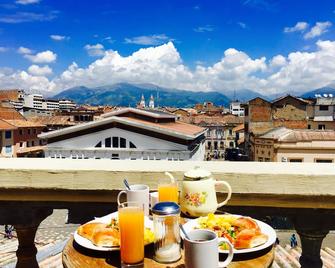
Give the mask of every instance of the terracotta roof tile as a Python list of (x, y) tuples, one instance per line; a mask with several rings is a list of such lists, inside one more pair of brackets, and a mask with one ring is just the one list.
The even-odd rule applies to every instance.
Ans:
[(26, 120), (5, 120), (9, 123), (16, 127), (44, 127), (45, 125), (37, 123), (32, 121)]
[(174, 122), (162, 123), (158, 123), (150, 122), (143, 120), (137, 119), (130, 117), (124, 117), (125, 119), (143, 124), (148, 126), (152, 126), (157, 127), (168, 130), (177, 132), (188, 135), (195, 135), (199, 134), (204, 131), (205, 131), (205, 128), (199, 127), (195, 125), (190, 124), (178, 121)]
[(0, 106), (0, 119), (12, 120), (21, 119), (25, 120), (25, 117), (18, 112), (13, 108), (5, 107)]
[(17, 129), (17, 128), (4, 120), (1, 120), (0, 118), (0, 130), (12, 130)]
[(0, 90), (0, 100), (8, 100), (17, 101), (18, 99), (18, 92), (19, 90), (14, 89), (12, 90)]
[(29, 120), (36, 123), (44, 125), (54, 125), (71, 126), (76, 125), (76, 123), (72, 121), (70, 116), (41, 116), (39, 117), (30, 117)]
[(243, 117), (239, 117), (232, 115), (213, 116), (203, 115), (197, 115), (195, 116), (183, 117), (182, 116), (181, 121), (198, 125), (217, 125), (236, 124), (240, 124), (244, 123), (244, 119)]

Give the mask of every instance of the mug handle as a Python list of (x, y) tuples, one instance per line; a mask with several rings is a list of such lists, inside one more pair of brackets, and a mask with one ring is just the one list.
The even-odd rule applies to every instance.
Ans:
[(222, 202), (217, 205), (217, 208), (219, 208), (223, 206), (230, 200), (232, 192), (232, 188), (231, 188), (230, 184), (225, 181), (215, 181), (215, 186), (220, 185), (224, 185), (226, 186), (228, 191), (227, 196), (227, 198)]
[(120, 191), (117, 197), (117, 202), (119, 206), (121, 204), (120, 199), (120, 198), (122, 194), (126, 194), (128, 193), (124, 190)]
[[(223, 262), (219, 262), (218, 265), (219, 268), (224, 268), (228, 266), (231, 262), (233, 258), (234, 255), (233, 250), (233, 246), (230, 241), (226, 238), (221, 237), (223, 238), (218, 238), (218, 244), (219, 246), (220, 242), (224, 242), (228, 245), (229, 251), (227, 259)], [(220, 254), (219, 252), (218, 254)]]

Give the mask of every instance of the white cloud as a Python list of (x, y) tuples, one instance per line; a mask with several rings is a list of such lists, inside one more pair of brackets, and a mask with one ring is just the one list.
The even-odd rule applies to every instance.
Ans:
[(246, 24), (242, 22), (238, 22), (238, 24), (241, 28), (246, 29), (247, 27), (247, 25)]
[(58, 13), (60, 13), (57, 11), (52, 11), (48, 13), (43, 13), (23, 12), (17, 12), (13, 14), (5, 14), (1, 15), (0, 20), (0, 22), (5, 23), (13, 24), (29, 22), (38, 21), (50, 21), (56, 18)]
[(9, 50), (7, 49), (9, 48), (5, 47), (0, 46), (0, 52), (5, 52)]
[(131, 38), (125, 38), (125, 43), (131, 44), (144, 45), (159, 45), (164, 43), (170, 40), (170, 41), (174, 40), (164, 34), (155, 34), (153, 35), (143, 36), (139, 36)]
[(0, 84), (2, 88), (21, 88), (27, 90), (38, 91), (51, 92), (55, 90), (56, 86), (54, 82), (43, 76), (35, 76), (30, 74), (25, 71), (21, 71), (17, 70), (19, 71), (9, 73), (5, 73), (1, 71), (0, 72)]
[(114, 40), (113, 40), (111, 36), (108, 36), (104, 38), (103, 37), (102, 41), (106, 41), (111, 44), (112, 44), (116, 41)]
[(280, 67), (286, 65), (287, 62), (285, 57), (281, 55), (277, 55), (273, 57), (270, 61), (270, 66), (276, 68), (276, 67)]
[(67, 36), (57, 35), (50, 35), (50, 38), (55, 41), (59, 41), (68, 40), (71, 38)]
[(37, 65), (32, 65), (28, 68), (28, 72), (32, 75), (37, 76), (44, 76), (52, 74), (52, 70), (48, 65), (42, 66), (44, 67), (41, 67)]
[(291, 27), (285, 27), (284, 30), (285, 33), (298, 32), (302, 32), (306, 30), (308, 28), (309, 24), (306, 22), (297, 22), (295, 26)]
[(40, 52), (34, 55), (26, 54), (24, 56), (25, 58), (30, 60), (31, 62), (36, 63), (50, 63), (55, 61), (57, 57), (57, 54), (49, 50), (41, 52)]
[(317, 22), (315, 26), (311, 28), (311, 30), (304, 35), (305, 40), (306, 39), (309, 39), (320, 36), (321, 35), (327, 32), (328, 30), (332, 25), (333, 24), (329, 21), (325, 21), (327, 22)]
[(89, 56), (94, 57), (99, 57), (104, 55), (105, 54), (105, 50), (103, 45), (99, 43), (95, 45), (88, 45), (90, 44), (85, 45), (84, 49), (86, 50)]
[(215, 30), (214, 26), (210, 25), (205, 25), (207, 26), (200, 26), (196, 28), (192, 29), (196, 32), (202, 33), (205, 32), (211, 32)]
[(27, 54), (32, 54), (33, 52), (34, 51), (28, 48), (24, 47), (20, 46), (22, 47), (19, 47), (17, 51), (19, 54), (24, 54), (22, 55)]
[(155, 47), (142, 48), (128, 56), (122, 56), (116, 51), (106, 51), (102, 57), (93, 61), (90, 65), (83, 67), (73, 63), (60, 75), (50, 80), (46, 77), (48, 70), (42, 75), (41, 70), (29, 72), (21, 71), (10, 72), (0, 69), (0, 87), (34, 88), (47, 91), (57, 91), (76, 86), (83, 85), (93, 87), (121, 82), (138, 83), (151, 83), (166, 87), (186, 89), (197, 91), (216, 90), (224, 93), (229, 90), (250, 89), (265, 94), (271, 94), (275, 93), (284, 94), (289, 92), (295, 94), (321, 87), (334, 83), (335, 64), (335, 41), (317, 41), (315, 50), (293, 52), (286, 55), (277, 55), (268, 60), (264, 57), (253, 58), (244, 52), (230, 47), (224, 52), (222, 58), (212, 65), (208, 66), (197, 65), (194, 70), (187, 67), (172, 42)]
[(17, 0), (15, 3), (23, 5), (35, 4), (40, 2), (42, 0)]

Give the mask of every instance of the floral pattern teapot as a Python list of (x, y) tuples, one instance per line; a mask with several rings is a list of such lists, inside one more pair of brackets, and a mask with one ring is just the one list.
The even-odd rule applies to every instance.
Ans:
[[(181, 210), (184, 214), (195, 217), (204, 216), (208, 215), (208, 213), (213, 213), (220, 207), (226, 204), (231, 197), (232, 191), (231, 186), (225, 181), (217, 181), (213, 179), (212, 174), (208, 171), (197, 167), (184, 173), (184, 178), (182, 184), (180, 199)], [(217, 201), (215, 185), (223, 185), (227, 188), (228, 192), (227, 198), (223, 202), (219, 203)]]

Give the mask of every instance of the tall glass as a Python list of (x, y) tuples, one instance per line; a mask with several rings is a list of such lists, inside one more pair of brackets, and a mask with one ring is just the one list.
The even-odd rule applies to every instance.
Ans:
[(118, 211), (120, 234), (120, 240), (121, 262), (121, 267), (143, 267), (144, 257), (144, 208), (143, 204), (135, 202), (124, 202), (119, 205)]
[(175, 183), (169, 182), (163, 183), (165, 182), (161, 183), (159, 183), (158, 188), (159, 203), (160, 202), (174, 202), (178, 204), (178, 185), (176, 181)]

